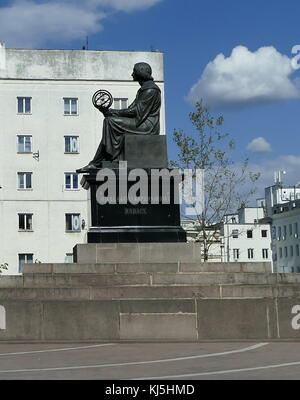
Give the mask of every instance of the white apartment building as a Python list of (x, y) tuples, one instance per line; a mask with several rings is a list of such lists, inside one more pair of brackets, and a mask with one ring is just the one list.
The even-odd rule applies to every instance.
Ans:
[(260, 207), (241, 207), (236, 214), (226, 215), (223, 226), (224, 253), (225, 253), (224, 262), (272, 262), (271, 243), (271, 231), (270, 224), (266, 224), (259, 222), (264, 216), (264, 208)]
[(9, 263), (8, 274), (21, 274), (24, 262), (62, 263), (72, 261), (72, 250), (75, 244), (86, 242), (86, 234), (89, 224), (88, 201), (88, 192), (81, 188), (80, 180), (74, 171), (90, 162), (101, 139), (103, 116), (93, 106), (91, 100), (93, 94), (101, 88), (111, 92), (115, 100), (114, 108), (125, 107), (134, 100), (139, 85), (132, 81), (131, 75), (134, 64), (138, 62), (147, 62), (152, 66), (154, 78), (162, 91), (161, 134), (165, 133), (163, 54), (158, 52), (132, 52), (60, 50), (27, 50), (7, 49), (1, 44), (0, 49), (0, 222), (0, 264)]
[(284, 185), (281, 178), (283, 171), (280, 171), (275, 174), (275, 184), (265, 189), (265, 204), (266, 216), (272, 224), (272, 242), (273, 264), (274, 272), (283, 273), (300, 273), (300, 255), (299, 250), (300, 242), (299, 238), (300, 220), (300, 185), (290, 186)]
[(285, 205), (279, 204), (273, 207), (272, 222), (272, 244), (273, 252), (274, 272), (283, 273), (300, 273), (300, 241), (299, 237), (300, 231), (300, 199), (283, 204)]

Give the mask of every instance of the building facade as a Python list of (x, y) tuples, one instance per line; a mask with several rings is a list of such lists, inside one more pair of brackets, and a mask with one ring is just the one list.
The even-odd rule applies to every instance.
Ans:
[(272, 225), (272, 237), (273, 271), (279, 273), (300, 273), (300, 255), (299, 250), (300, 242), (299, 238), (300, 220), (300, 185), (291, 186), (283, 184), (281, 177), (287, 173), (284, 171), (275, 172), (275, 184), (265, 189), (265, 211), (266, 217)]
[(81, 188), (80, 179), (75, 171), (89, 162), (93, 157), (101, 138), (103, 117), (92, 105), (91, 100), (93, 94), (100, 89), (108, 90), (114, 95), (114, 108), (124, 108), (134, 100), (139, 86), (131, 77), (133, 65), (138, 62), (147, 62), (152, 66), (154, 79), (162, 91), (161, 134), (165, 133), (163, 54), (158, 52), (129, 52), (50, 50), (25, 50), (7, 49), (1, 44), (0, 51), (0, 188), (0, 264), (9, 263), (8, 274), (21, 274), (23, 264), (29, 262), (58, 263), (71, 262), (74, 244), (85, 242), (89, 224), (88, 201), (88, 192)]
[(225, 262), (272, 262), (271, 241), (271, 229), (270, 224), (260, 222), (263, 217), (264, 219), (264, 208), (260, 207), (241, 207), (236, 214), (226, 215), (223, 226), (223, 235), (225, 258)]
[(292, 201), (300, 199), (300, 186), (287, 186), (280, 183), (276, 183), (276, 184), (265, 189), (265, 202), (266, 216), (272, 217), (273, 213), (273, 207), (278, 205), (282, 205)]
[(299, 237), (300, 231), (300, 200), (296, 200), (280, 205), (280, 204), (273, 207), (272, 220), (272, 244), (273, 252), (274, 272), (283, 273), (300, 273), (300, 241)]

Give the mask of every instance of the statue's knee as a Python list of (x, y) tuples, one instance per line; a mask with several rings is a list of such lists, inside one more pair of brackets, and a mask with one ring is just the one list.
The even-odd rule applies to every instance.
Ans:
[(103, 126), (106, 127), (110, 125), (111, 125), (111, 117), (105, 117), (103, 121)]

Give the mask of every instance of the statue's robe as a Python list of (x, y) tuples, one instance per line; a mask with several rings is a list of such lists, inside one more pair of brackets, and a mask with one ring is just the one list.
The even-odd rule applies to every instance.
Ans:
[(105, 117), (103, 124), (103, 132), (102, 139), (95, 156), (91, 162), (98, 167), (103, 160), (111, 161), (119, 159), (123, 149), (124, 143), (124, 138), (125, 134), (149, 135), (159, 135), (160, 131), (160, 119), (161, 97), (161, 92), (158, 86), (151, 80), (143, 83), (137, 94), (136, 98), (132, 104), (127, 109), (119, 110), (110, 110), (113, 116)]

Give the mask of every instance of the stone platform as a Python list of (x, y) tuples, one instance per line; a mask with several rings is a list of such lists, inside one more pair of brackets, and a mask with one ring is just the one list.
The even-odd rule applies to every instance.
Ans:
[(156, 244), (77, 245), (77, 264), (38, 264), (26, 265), (23, 276), (0, 278), (0, 305), (6, 309), (6, 329), (0, 330), (0, 341), (192, 341), (221, 340), (300, 340), (300, 330), (296, 322), (300, 320), (295, 313), (295, 306), (300, 305), (300, 274), (272, 274), (270, 263), (200, 263), (199, 258), (199, 247), (195, 244), (176, 244)]

